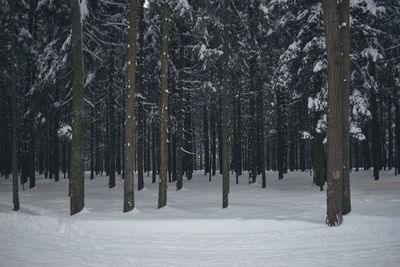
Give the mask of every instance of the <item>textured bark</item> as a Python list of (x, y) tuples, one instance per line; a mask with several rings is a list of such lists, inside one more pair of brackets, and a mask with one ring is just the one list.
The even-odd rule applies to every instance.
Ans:
[(16, 94), (17, 96), (16, 87), (16, 44), (15, 33), (16, 35), (15, 26), (15, 0), (9, 0), (10, 12), (10, 27), (11, 49), (11, 103), (12, 131), (11, 135), (12, 143), (12, 169), (13, 177), (12, 181), (13, 187), (13, 199), (14, 211), (18, 211), (19, 209), (18, 179), (17, 160), (17, 111)]
[(127, 84), (125, 100), (125, 116), (124, 163), (123, 171), (124, 179), (124, 198), (123, 211), (126, 212), (130, 211), (135, 207), (134, 198), (134, 109), (135, 95), (136, 73), (136, 53), (137, 19), (137, 0), (131, 0), (130, 5), (129, 25), (130, 25), (128, 37), (128, 53)]
[[(377, 97), (376, 93), (375, 88), (370, 88), (370, 108), (372, 119), (371, 125), (372, 139), (372, 147), (373, 169), (374, 180), (379, 180), (379, 171), (381, 167), (381, 150), (380, 135), (380, 131), (378, 115), (378, 108)], [(369, 68), (370, 66), (370, 73), (374, 78), (376, 73), (375, 68), (375, 62), (370, 58)]]
[(183, 111), (182, 113), (183, 107), (183, 78), (184, 58), (184, 54), (183, 37), (181, 34), (180, 56), (179, 82), (178, 103), (178, 131), (177, 144), (178, 148), (177, 155), (177, 178), (176, 189), (179, 190), (182, 188), (183, 178), (183, 150), (182, 152), (183, 144)]
[(323, 191), (323, 187), (325, 183), (325, 172), (324, 153), (324, 146), (323, 144), (324, 134), (320, 133), (315, 133), (315, 135), (313, 141), (313, 171), (314, 169), (313, 176), (313, 181), (315, 185), (319, 186), (321, 191)]
[(138, 16), (138, 24), (139, 36), (138, 43), (139, 47), (138, 54), (138, 58), (140, 61), (137, 67), (137, 81), (138, 85), (137, 92), (141, 94), (137, 99), (138, 104), (137, 117), (138, 136), (137, 137), (137, 157), (138, 179), (138, 192), (144, 188), (144, 177), (143, 179), (144, 168), (143, 164), (144, 160), (144, 146), (143, 148), (144, 140), (144, 116), (143, 101), (142, 97), (144, 90), (144, 81), (143, 77), (144, 71), (144, 6), (144, 0), (139, 0), (139, 4), (138, 9), (139, 13)]
[(82, 210), (84, 206), (84, 183), (83, 140), (84, 134), (83, 127), (84, 99), (83, 76), (82, 40), (82, 30), (80, 8), (80, 4), (79, 0), (70, 0), (71, 13), (72, 17), (72, 57), (73, 79), (73, 83), (72, 88), (73, 92), (72, 123), (72, 141), (71, 164), (70, 198), (70, 210), (71, 216)]
[(163, 2), (163, 7), (162, 34), (162, 48), (161, 71), (161, 123), (160, 146), (160, 174), (158, 204), (158, 208), (166, 207), (167, 201), (167, 179), (168, 157), (168, 135), (167, 131), (168, 121), (168, 58), (169, 25), (169, 6), (167, 2)]
[(395, 140), (396, 148), (395, 156), (396, 154), (396, 159), (395, 166), (397, 171), (397, 175), (399, 173), (400, 165), (400, 113), (399, 100), (398, 98), (395, 102), (395, 126), (396, 124), (395, 133), (396, 138)]
[(203, 104), (203, 126), (204, 150), (204, 158), (205, 166), (204, 171), (205, 169), (205, 174), (206, 176), (209, 171), (210, 173), (209, 158), (209, 148), (208, 121), (208, 116), (207, 105), (205, 104)]
[[(51, 130), (52, 144), (52, 174), (53, 172), (55, 182), (59, 181), (59, 143), (58, 134), (60, 115), (60, 107), (55, 105), (53, 115), (53, 121)], [(59, 103), (59, 92), (58, 79), (56, 85), (55, 94), (56, 94), (54, 98), (56, 103)]]
[(286, 136), (285, 129), (286, 119), (284, 114), (285, 110), (284, 102), (282, 93), (279, 89), (276, 93), (277, 111), (277, 122), (276, 120), (277, 134), (276, 161), (276, 165), (278, 172), (278, 179), (283, 179), (284, 167), (286, 159)]
[(222, 207), (227, 209), (228, 205), (229, 183), (229, 120), (229, 90), (228, 86), (229, 70), (229, 38), (228, 40), (229, 32), (229, 10), (230, 0), (224, 0), (224, 52), (223, 57), (224, 61), (223, 80), (223, 102), (222, 135), (223, 157), (223, 177), (222, 181), (223, 185), (223, 190)]
[[(250, 99), (249, 102), (249, 109), (250, 115), (249, 122), (248, 143), (248, 147), (249, 169), (249, 184), (252, 183), (256, 182), (257, 173), (257, 169), (256, 148), (256, 128), (255, 107), (255, 99), (254, 90), (253, 92), (254, 87), (252, 86)], [(250, 84), (254, 84), (251, 80)], [(252, 67), (255, 64), (251, 64)]]
[(342, 147), (343, 171), (342, 177), (343, 181), (342, 185), (343, 193), (343, 215), (347, 214), (351, 211), (350, 188), (350, 151), (349, 116), (350, 116), (349, 112), (350, 106), (349, 102), (350, 86), (350, 33), (349, 0), (341, 0), (339, 4), (339, 22), (341, 26), (339, 32), (341, 44), (343, 48), (342, 65), (342, 105)]
[(156, 128), (153, 123), (152, 134), (152, 145), (151, 149), (152, 161), (152, 183), (155, 183), (156, 181), (156, 177), (157, 169), (156, 148), (157, 143), (156, 140)]
[(341, 224), (343, 219), (342, 217), (343, 199), (342, 195), (343, 159), (342, 149), (343, 149), (343, 129), (342, 99), (341, 88), (342, 84), (341, 61), (341, 55), (343, 48), (340, 41), (339, 30), (339, 26), (338, 5), (336, 0), (323, 0), (324, 23), (325, 31), (328, 60), (328, 128), (327, 132), (328, 142), (328, 170), (327, 177), (328, 181), (327, 198), (327, 214), (326, 223), (330, 226), (337, 226)]
[(259, 143), (260, 157), (260, 168), (262, 179), (262, 188), (266, 188), (266, 183), (265, 162), (265, 151), (264, 146), (265, 148), (264, 139), (264, 98), (263, 94), (262, 85), (260, 81), (259, 84), (257, 102), (258, 103), (257, 108), (259, 113), (258, 120)]
[[(95, 174), (94, 165), (94, 144), (95, 140), (94, 135), (94, 124), (93, 119), (94, 121), (93, 115), (94, 117), (94, 113), (92, 110), (92, 120), (90, 124), (90, 178), (91, 180), (94, 179), (94, 172)], [(65, 148), (65, 142), (64, 140), (63, 150), (63, 154), (64, 154)], [(63, 163), (64, 161), (64, 156), (63, 158)]]
[(392, 125), (393, 121), (392, 114), (392, 98), (390, 97), (388, 97), (388, 119), (387, 123), (388, 133), (388, 162), (387, 160), (388, 169), (391, 170), (393, 165), (393, 132)]
[(114, 62), (112, 52), (110, 59), (109, 80), (109, 88), (108, 105), (109, 127), (109, 147), (108, 170), (109, 180), (108, 184), (109, 188), (115, 187), (115, 139), (116, 141), (115, 132), (115, 110), (114, 105), (115, 107), (114, 86)]

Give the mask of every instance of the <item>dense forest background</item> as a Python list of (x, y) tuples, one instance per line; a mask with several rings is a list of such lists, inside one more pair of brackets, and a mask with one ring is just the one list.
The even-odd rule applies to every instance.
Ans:
[[(287, 171), (314, 169), (314, 183), (322, 187), (326, 178), (327, 67), (322, 4), (315, 0), (286, 1), (282, 0), (262, 0), (242, 1), (230, 0), (229, 18), (230, 168), (236, 175), (236, 181), (254, 182), (264, 170), (277, 170), (281, 179)], [(54, 180), (69, 177), (71, 150), (72, 98), (71, 19), (68, 1), (43, 0), (39, 1), (15, 1), (18, 168), (22, 183), (34, 187), (37, 173)], [(223, 17), (223, 1), (216, 0), (200, 1), (170, 1), (168, 68), (168, 182), (175, 182), (180, 161), (187, 180), (191, 179), (193, 170), (203, 170), (210, 178), (222, 169)], [(350, 150), (351, 166), (354, 170), (374, 168), (375, 179), (379, 179), (379, 169), (395, 169), (396, 174), (400, 167), (400, 1), (351, 0), (350, 4), (351, 20)], [(127, 61), (129, 0), (81, 0), (84, 73), (84, 148), (85, 170), (90, 171), (90, 176), (122, 174)], [(160, 170), (160, 102), (162, 42), (162, 2), (138, 0), (138, 19), (135, 120), (135, 169), (138, 173), (138, 188), (142, 189), (146, 175), (154, 183)], [(11, 54), (9, 9), (6, 0), (0, 0), (0, 87), (0, 171), (7, 179), (11, 173), (11, 107), (10, 103), (11, 73)], [(180, 147), (183, 152), (182, 161), (178, 159)], [(242, 178), (242, 171), (248, 171), (249, 175)], [(181, 129), (183, 140), (177, 138)]]

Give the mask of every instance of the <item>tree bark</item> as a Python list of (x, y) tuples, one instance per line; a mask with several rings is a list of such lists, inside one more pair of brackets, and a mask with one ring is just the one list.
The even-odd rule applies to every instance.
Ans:
[(339, 22), (341, 26), (339, 32), (341, 44), (343, 48), (342, 65), (342, 105), (342, 146), (343, 144), (342, 153), (343, 164), (342, 177), (343, 181), (342, 185), (343, 195), (343, 215), (347, 214), (351, 211), (350, 188), (350, 149), (349, 118), (350, 114), (349, 112), (350, 106), (349, 102), (350, 86), (350, 27), (349, 0), (341, 0), (339, 3)]
[[(379, 180), (379, 171), (381, 167), (381, 150), (380, 135), (380, 131), (378, 115), (378, 108), (377, 97), (376, 93), (375, 88), (371, 87), (370, 90), (370, 107), (372, 119), (371, 125), (372, 139), (372, 147), (373, 169), (374, 180)], [(370, 66), (370, 74), (375, 78), (375, 62), (370, 58), (369, 68)]]
[(342, 217), (343, 201), (342, 191), (343, 165), (343, 110), (341, 88), (343, 81), (341, 72), (343, 47), (339, 32), (339, 26), (340, 24), (338, 12), (338, 4), (336, 0), (323, 0), (324, 23), (325, 31), (328, 60), (328, 128), (327, 132), (328, 142), (328, 170), (327, 177), (328, 181), (327, 198), (327, 214), (326, 223), (330, 226), (337, 226), (341, 224), (343, 219)]
[(128, 57), (127, 80), (127, 84), (125, 100), (125, 129), (124, 152), (124, 168), (123, 172), (124, 178), (124, 200), (123, 211), (126, 212), (130, 211), (135, 207), (134, 198), (134, 109), (135, 95), (136, 73), (136, 49), (137, 27), (137, 0), (131, 0), (130, 5), (129, 26), (130, 24), (128, 39)]
[(82, 40), (82, 30), (80, 8), (80, 4), (79, 0), (70, 0), (71, 13), (72, 19), (72, 57), (73, 79), (73, 90), (72, 135), (71, 170), (70, 199), (70, 212), (72, 216), (82, 210), (84, 206), (84, 177), (83, 154), (83, 137), (84, 133), (83, 128), (84, 99), (83, 76)]
[(180, 40), (181, 44), (180, 45), (180, 58), (179, 81), (178, 104), (178, 136), (177, 141), (178, 145), (177, 158), (177, 177), (176, 190), (180, 190), (182, 188), (183, 178), (183, 150), (182, 152), (183, 144), (183, 89), (183, 79), (184, 57), (184, 53), (183, 36), (181, 33)]
[(144, 91), (144, 54), (144, 0), (139, 0), (139, 7), (138, 21), (139, 35), (138, 44), (139, 46), (138, 57), (140, 61), (137, 67), (137, 78), (138, 86), (137, 90), (140, 95), (137, 99), (138, 104), (137, 117), (138, 136), (137, 137), (137, 152), (138, 184), (138, 192), (144, 188), (144, 177), (143, 179), (144, 168), (143, 164), (144, 160), (144, 117), (143, 98), (142, 94)]
[(10, 8), (10, 27), (11, 49), (11, 103), (12, 131), (11, 135), (12, 141), (12, 166), (13, 178), (12, 182), (13, 186), (13, 202), (14, 206), (13, 210), (18, 212), (19, 208), (18, 180), (17, 157), (17, 105), (16, 94), (17, 96), (16, 87), (16, 41), (15, 37), (16, 33), (15, 28), (15, 0), (8, 0)]
[(108, 170), (109, 180), (108, 184), (109, 188), (115, 187), (115, 130), (115, 110), (114, 105), (115, 107), (114, 84), (114, 66), (113, 53), (111, 53), (110, 58), (109, 81), (109, 88), (108, 105), (109, 127), (109, 147)]
[(168, 3), (164, 0), (163, 7), (162, 36), (162, 48), (161, 71), (161, 123), (160, 146), (160, 178), (159, 185), (158, 208), (166, 207), (167, 201), (167, 180), (168, 158), (168, 135), (167, 131), (168, 123), (168, 58), (169, 25), (169, 7)]
[(222, 207), (227, 209), (228, 205), (229, 183), (229, 139), (229, 90), (228, 86), (229, 70), (229, 23), (229, 18), (230, 0), (224, 0), (224, 51), (223, 57), (224, 61), (223, 88), (223, 117), (222, 134), (223, 156), (223, 180), (222, 178), (223, 186), (223, 190)]

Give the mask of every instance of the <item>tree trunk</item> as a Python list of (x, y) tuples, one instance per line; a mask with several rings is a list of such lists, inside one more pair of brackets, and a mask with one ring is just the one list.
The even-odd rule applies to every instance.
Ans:
[(123, 176), (124, 174), (124, 200), (123, 211), (126, 212), (130, 211), (135, 207), (134, 198), (134, 126), (134, 109), (135, 95), (136, 73), (136, 53), (137, 19), (137, 0), (131, 0), (130, 3), (129, 27), (128, 44), (128, 57), (127, 80), (127, 84), (125, 100), (125, 118), (124, 163)]
[(393, 121), (392, 116), (392, 99), (389, 95), (388, 100), (388, 119), (387, 123), (388, 131), (388, 159), (387, 166), (388, 164), (388, 169), (391, 170), (393, 165), (393, 132), (392, 125)]
[(228, 205), (229, 183), (229, 139), (228, 141), (229, 135), (229, 89), (228, 87), (229, 71), (229, 22), (230, 0), (224, 0), (224, 51), (223, 55), (224, 63), (223, 86), (223, 105), (222, 134), (223, 156), (223, 180), (222, 178), (223, 186), (223, 190), (222, 207), (227, 209)]
[(343, 168), (342, 172), (343, 208), (343, 215), (347, 214), (351, 211), (350, 188), (350, 149), (349, 118), (350, 114), (349, 112), (350, 106), (349, 102), (350, 84), (350, 27), (349, 0), (342, 0), (339, 4), (339, 22), (341, 26), (339, 32), (341, 44), (343, 48), (342, 65), (342, 114), (342, 152)]
[(137, 99), (138, 104), (137, 113), (137, 124), (138, 130), (137, 143), (137, 156), (138, 178), (138, 192), (144, 188), (144, 177), (143, 179), (144, 168), (143, 164), (144, 160), (144, 113), (143, 102), (144, 82), (143, 76), (144, 74), (144, 6), (144, 0), (139, 0), (139, 6), (138, 22), (139, 36), (138, 43), (139, 47), (138, 54), (138, 58), (140, 61), (137, 67), (137, 81), (138, 85), (137, 92), (139, 93), (139, 97)]
[(395, 141), (396, 145), (396, 154), (395, 152), (396, 157), (395, 168), (396, 166), (397, 173), (398, 175), (400, 168), (400, 115), (399, 100), (397, 97), (395, 104), (395, 126), (396, 124), (395, 132), (396, 137)]
[[(372, 146), (373, 154), (372, 152), (373, 160), (373, 172), (375, 180), (379, 180), (379, 171), (381, 167), (381, 151), (380, 134), (380, 130), (378, 116), (378, 108), (377, 97), (376, 93), (375, 88), (370, 88), (370, 107), (372, 118), (371, 126), (372, 136)], [(370, 72), (375, 78), (375, 62), (370, 58)]]
[(79, 0), (70, 0), (71, 13), (72, 19), (72, 57), (73, 79), (73, 93), (72, 132), (71, 173), (70, 198), (70, 212), (72, 216), (82, 210), (84, 206), (84, 188), (83, 143), (84, 131), (83, 126), (84, 104), (83, 72), (82, 43), (82, 30), (80, 8), (80, 4)]
[(16, 33), (15, 26), (15, 0), (9, 0), (10, 10), (10, 27), (11, 49), (11, 103), (12, 130), (11, 136), (12, 138), (12, 166), (13, 178), (12, 182), (13, 186), (13, 202), (14, 206), (13, 210), (18, 212), (19, 208), (18, 180), (17, 157), (17, 109), (16, 94), (17, 96), (16, 87), (16, 41), (15, 37)]
[(203, 129), (204, 147), (204, 159), (205, 165), (204, 172), (206, 176), (209, 171), (210, 173), (209, 158), (209, 148), (208, 121), (208, 116), (207, 105), (205, 104), (203, 104)]
[(180, 61), (179, 78), (179, 82), (178, 105), (178, 138), (177, 143), (178, 141), (177, 162), (177, 178), (176, 189), (179, 190), (182, 188), (183, 178), (183, 150), (182, 152), (183, 144), (183, 111), (182, 113), (183, 107), (183, 77), (184, 71), (183, 73), (184, 63), (184, 53), (183, 36), (181, 33), (180, 40), (181, 44), (180, 45)]
[(324, 23), (325, 31), (328, 60), (328, 128), (327, 132), (328, 142), (328, 167), (327, 177), (328, 181), (327, 198), (327, 214), (326, 223), (330, 226), (337, 226), (341, 224), (343, 219), (342, 217), (343, 201), (342, 191), (343, 165), (343, 110), (341, 88), (343, 84), (343, 76), (341, 71), (342, 65), (341, 54), (344, 53), (339, 31), (341, 24), (339, 20), (338, 9), (338, 4), (336, 0), (323, 0)]
[(161, 71), (161, 123), (160, 146), (160, 178), (159, 185), (158, 208), (166, 207), (167, 201), (167, 179), (168, 157), (168, 134), (167, 132), (168, 122), (168, 57), (169, 26), (169, 7), (168, 2), (164, 1), (163, 6), (162, 34), (162, 48)]
[(324, 136), (324, 134), (320, 133), (315, 133), (315, 135), (313, 141), (313, 156), (312, 154), (313, 168), (314, 172), (313, 173), (313, 180), (314, 184), (320, 187), (320, 191), (323, 191), (323, 187), (325, 183), (325, 173), (324, 153), (325, 155), (323, 142)]
[(112, 52), (110, 58), (109, 81), (109, 88), (108, 105), (109, 127), (109, 147), (108, 170), (109, 180), (108, 184), (109, 188), (115, 187), (115, 130), (115, 110), (114, 81), (114, 63), (113, 54)]

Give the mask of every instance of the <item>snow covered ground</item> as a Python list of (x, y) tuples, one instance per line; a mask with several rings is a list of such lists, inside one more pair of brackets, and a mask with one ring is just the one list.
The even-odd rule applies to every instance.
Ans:
[(69, 216), (68, 180), (57, 182), (39, 178), (36, 189), (20, 192), (21, 211), (12, 213), (11, 181), (0, 180), (0, 266), (301, 266), (400, 266), (400, 176), (394, 177), (392, 172), (382, 172), (381, 181), (373, 181), (371, 172), (362, 171), (351, 175), (352, 213), (344, 217), (343, 226), (329, 229), (324, 223), (326, 211), (326, 193), (313, 186), (309, 173), (296, 172), (287, 174), (283, 180), (276, 180), (277, 173), (267, 172), (267, 190), (261, 188), (259, 179), (256, 184), (248, 185), (246, 175), (241, 176), (239, 185), (235, 184), (232, 176), (228, 210), (221, 209), (221, 175), (215, 176), (211, 182), (201, 172), (197, 172), (191, 181), (184, 181), (184, 189), (176, 193), (174, 184), (169, 185), (167, 207), (157, 211), (157, 185), (150, 183), (150, 178), (146, 178), (146, 186), (143, 191), (135, 192), (136, 207), (134, 211), (126, 214), (122, 213), (123, 181), (117, 177), (117, 188), (107, 189), (107, 177), (96, 177), (93, 181), (85, 180), (85, 210), (74, 217)]

